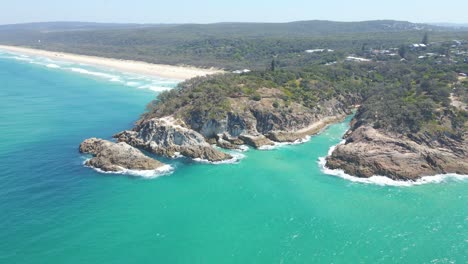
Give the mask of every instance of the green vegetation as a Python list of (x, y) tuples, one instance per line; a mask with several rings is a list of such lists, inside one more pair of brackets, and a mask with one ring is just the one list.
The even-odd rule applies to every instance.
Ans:
[(287, 108), (291, 101), (311, 108), (320, 108), (321, 102), (335, 98), (347, 98), (346, 102), (350, 107), (354, 104), (363, 104), (355, 118), (361, 124), (366, 123), (376, 128), (406, 134), (423, 132), (435, 135), (442, 132), (455, 136), (460, 136), (468, 119), (467, 111), (455, 109), (451, 104), (450, 94), (455, 84), (457, 96), (466, 100), (467, 82), (457, 83), (456, 67), (448, 65), (391, 62), (377, 63), (361, 63), (346, 62), (327, 66), (315, 65), (298, 70), (259, 71), (246, 74), (228, 74), (194, 79), (184, 82), (176, 89), (161, 94), (158, 100), (149, 106), (146, 116), (162, 116), (169, 115), (184, 107), (212, 116), (225, 116), (232, 108), (230, 98), (248, 98), (254, 101), (261, 100), (263, 94), (258, 91), (266, 88), (280, 93), (269, 92), (265, 94), (275, 94), (274, 108)]
[(233, 103), (236, 99), (262, 103), (268, 97), (268, 105), (285, 114), (296, 104), (315, 109), (321, 107), (323, 102), (334, 98), (349, 106), (356, 104), (362, 105), (356, 116), (357, 124), (369, 124), (376, 128), (403, 134), (423, 133), (433, 136), (445, 134), (457, 137), (466, 132), (467, 114), (459, 104), (467, 104), (467, 81), (458, 81), (459, 73), (468, 73), (468, 31), (453, 31), (432, 26), (395, 21), (374, 21), (350, 23), (323, 21), (306, 21), (289, 23), (226, 23), (203, 25), (128, 25), (65, 24), (14, 26), (0, 27), (0, 43), (26, 46), (50, 50), (168, 64), (186, 64), (205, 67), (215, 67), (230, 70), (249, 69), (254, 71), (241, 74), (227, 74), (189, 80), (179, 85), (177, 89), (160, 94), (158, 100), (149, 105), (146, 116), (161, 116), (173, 114), (182, 108), (193, 117), (200, 116), (214, 118), (223, 117), (234, 108)]
[[(444, 31), (437, 27), (398, 21), (379, 21), (357, 22), (304, 21), (289, 23), (226, 23), (202, 25), (140, 25), (50, 24), (6, 26), (0, 27), (0, 44), (20, 45), (49, 50), (125, 59), (141, 60), (153, 63), (194, 65), (194, 66), (223, 68), (230, 70), (245, 69), (265, 70), (275, 56), (275, 68), (299, 68), (313, 64), (324, 64), (344, 59), (347, 54), (356, 54), (360, 56), (372, 49), (388, 49), (402, 44), (419, 43), (423, 37), (424, 31), (430, 31), (431, 41), (439, 41), (449, 39), (468, 39), (468, 32)], [(335, 52), (305, 53), (311, 49), (331, 49)]]

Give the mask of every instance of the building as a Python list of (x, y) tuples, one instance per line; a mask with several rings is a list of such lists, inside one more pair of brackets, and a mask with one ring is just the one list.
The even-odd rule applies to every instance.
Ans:
[(364, 58), (363, 58), (351, 56), (349, 56), (345, 59), (348, 61), (363, 62), (368, 62), (372, 60)]

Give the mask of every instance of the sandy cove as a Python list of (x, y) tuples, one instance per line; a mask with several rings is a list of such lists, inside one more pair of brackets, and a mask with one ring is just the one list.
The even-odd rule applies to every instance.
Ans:
[(86, 64), (124, 72), (153, 76), (172, 79), (183, 80), (193, 78), (199, 76), (204, 76), (223, 72), (222, 70), (214, 69), (205, 69), (187, 66), (178, 66), (159, 64), (153, 64), (141, 61), (123, 60), (108, 58), (67, 53), (42, 50), (21, 47), (0, 45), (0, 50), (28, 55), (46, 57), (52, 59)]

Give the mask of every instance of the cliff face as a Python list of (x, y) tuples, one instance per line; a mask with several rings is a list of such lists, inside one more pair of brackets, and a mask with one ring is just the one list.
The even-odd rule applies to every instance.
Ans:
[[(288, 133), (292, 135), (328, 118), (335, 117), (342, 117), (350, 113), (350, 104), (344, 102), (344, 98), (325, 100), (317, 103), (316, 107), (312, 108), (308, 108), (298, 103), (292, 103), (287, 106), (283, 102), (279, 102), (272, 98), (263, 98), (257, 101), (245, 97), (241, 98), (229, 98), (229, 104), (231, 109), (223, 115), (218, 117), (212, 118), (209, 114), (192, 110), (188, 113), (184, 108), (174, 114), (180, 116), (190, 128), (200, 133), (207, 138), (214, 138), (220, 134), (226, 134), (232, 137), (238, 137), (242, 135), (261, 136), (268, 136), (279, 132)], [(293, 141), (313, 133), (302, 133), (308, 131), (301, 131), (295, 138), (287, 141)]]
[(424, 176), (449, 173), (468, 174), (468, 146), (466, 133), (459, 138), (455, 138), (443, 135), (438, 137), (434, 137), (423, 134), (413, 135), (409, 137), (395, 133), (391, 133), (364, 125), (351, 130), (345, 137), (346, 143), (338, 146), (327, 160), (326, 166), (332, 169), (343, 169), (346, 173), (360, 177), (370, 177), (374, 175), (380, 175), (400, 180), (414, 180)]
[[(170, 157), (179, 154), (192, 158), (198, 158), (216, 162), (232, 158), (231, 156), (216, 149), (210, 144), (215, 144), (222, 148), (233, 149), (245, 144), (257, 148), (274, 144), (274, 142), (293, 142), (316, 133), (330, 123), (339, 121), (351, 112), (349, 105), (343, 98), (319, 102), (315, 108), (307, 108), (300, 104), (279, 102), (276, 97), (272, 96), (256, 100), (246, 97), (228, 98), (229, 110), (221, 114), (214, 115), (208, 111), (202, 111), (195, 101), (178, 109), (169, 116), (147, 117), (141, 119), (132, 131), (125, 131), (115, 135), (119, 142), (125, 142), (133, 146), (144, 149), (153, 153)], [(265, 89), (264, 94), (270, 95), (282, 92), (276, 89)], [(165, 107), (163, 103), (155, 107)]]
[[(232, 156), (222, 151), (218, 147), (226, 149), (240, 149), (242, 145), (249, 145), (256, 148), (273, 145), (277, 142), (293, 142), (318, 132), (330, 123), (339, 121), (351, 112), (353, 100), (342, 96), (319, 101), (311, 107), (307, 107), (300, 103), (287, 99), (285, 93), (279, 88), (258, 88), (259, 98), (255, 97), (235, 94), (216, 97), (216, 93), (195, 97), (191, 95), (196, 86), (179, 90), (166, 101), (160, 102), (153, 106), (151, 115), (147, 114), (140, 119), (132, 130), (124, 131), (114, 135), (118, 143), (94, 139), (90, 139), (82, 143), (80, 147), (80, 152), (93, 154), (95, 157), (86, 164), (107, 171), (120, 171), (124, 169), (151, 169), (161, 165), (156, 161), (143, 155), (138, 149), (144, 150), (154, 154), (171, 158), (181, 155), (193, 159), (198, 159), (216, 162), (232, 159)], [(216, 98), (210, 101), (211, 96)]]
[(232, 158), (231, 156), (216, 149), (206, 142), (203, 136), (195, 131), (188, 128), (181, 120), (177, 120), (172, 117), (166, 117), (164, 118), (155, 118), (143, 121), (132, 131), (125, 131), (113, 136), (120, 142), (126, 142), (135, 147), (141, 148), (156, 154), (168, 157), (173, 157), (179, 154), (192, 158), (199, 158), (215, 162)]

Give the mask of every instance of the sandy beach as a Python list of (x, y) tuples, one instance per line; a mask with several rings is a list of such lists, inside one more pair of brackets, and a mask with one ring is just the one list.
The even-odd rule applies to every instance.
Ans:
[(199, 76), (204, 76), (223, 72), (222, 70), (214, 69), (205, 69), (193, 67), (178, 66), (158, 64), (153, 64), (140, 61), (124, 60), (92, 56), (80, 55), (75, 54), (49, 51), (13, 46), (8, 46), (0, 45), (0, 50), (30, 55), (40, 56), (58, 60), (80, 63), (126, 72), (172, 79), (183, 80)]

